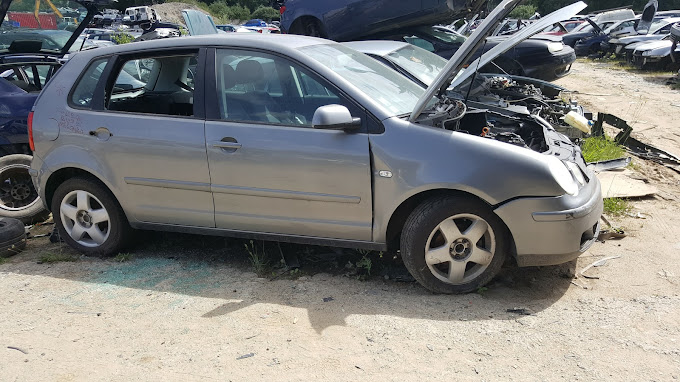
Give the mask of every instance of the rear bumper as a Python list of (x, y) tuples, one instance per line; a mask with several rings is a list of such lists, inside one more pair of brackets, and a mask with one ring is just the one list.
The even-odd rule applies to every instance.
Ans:
[(539, 79), (547, 81), (552, 81), (570, 74), (571, 66), (576, 59), (576, 56), (574, 52), (571, 48), (565, 48), (566, 52), (562, 54), (549, 56), (547, 59), (538, 61), (532, 61), (531, 65), (523, 64), (525, 76)]
[(590, 182), (582, 188), (577, 196), (564, 195), (559, 197), (545, 198), (523, 198), (512, 201), (501, 206), (494, 211), (504, 221), (509, 228), (515, 242), (517, 262), (519, 266), (538, 266), (559, 264), (573, 260), (586, 251), (596, 239), (599, 231), (599, 222), (603, 209), (603, 202), (600, 183), (592, 173)]

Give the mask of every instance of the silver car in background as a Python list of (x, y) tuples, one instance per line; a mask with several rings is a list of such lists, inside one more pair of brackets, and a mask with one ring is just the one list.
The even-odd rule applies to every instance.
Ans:
[(78, 53), (55, 76), (36, 101), (30, 124), (35, 156), (30, 171), (41, 198), (52, 212), (63, 240), (86, 254), (116, 254), (125, 244), (132, 228), (231, 236), (378, 250), (400, 250), (405, 266), (426, 289), (442, 293), (462, 293), (476, 290), (494, 277), (507, 258), (513, 257), (520, 266), (557, 264), (575, 259), (593, 243), (603, 207), (599, 182), (586, 167), (579, 149), (539, 117), (514, 134), (506, 131), (514, 122), (441, 96), (465, 62), (492, 29), (520, 1), (506, 0), (491, 13), (427, 90), (366, 55), (331, 41), (302, 36), (234, 34), (180, 38), (136, 43)]

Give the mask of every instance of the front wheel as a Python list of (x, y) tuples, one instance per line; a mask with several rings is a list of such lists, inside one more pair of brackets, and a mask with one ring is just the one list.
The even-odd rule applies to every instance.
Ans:
[(130, 235), (131, 230), (126, 217), (115, 198), (108, 189), (98, 182), (90, 179), (82, 178), (72, 178), (61, 184), (56, 190), (52, 200), (52, 209), (55, 223), (58, 229), (60, 237), (71, 246), (87, 255), (109, 255), (118, 253), (125, 244)]
[(468, 293), (479, 289), (489, 282), (500, 270), (508, 253), (509, 232), (501, 220), (486, 205), (470, 197), (457, 197), (447, 196), (428, 200), (416, 208), (406, 221), (401, 238), (401, 253), (405, 266), (417, 281), (426, 288), (437, 293)]

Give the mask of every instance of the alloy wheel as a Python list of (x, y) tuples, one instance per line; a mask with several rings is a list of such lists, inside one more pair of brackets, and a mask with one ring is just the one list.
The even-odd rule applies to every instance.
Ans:
[(425, 250), (425, 261), (431, 273), (440, 280), (448, 284), (457, 285), (466, 283), (474, 279), (486, 270), (491, 263), (495, 253), (496, 241), (493, 229), (485, 220), (478, 216), (470, 214), (457, 214), (444, 220), (432, 231), (427, 240)]

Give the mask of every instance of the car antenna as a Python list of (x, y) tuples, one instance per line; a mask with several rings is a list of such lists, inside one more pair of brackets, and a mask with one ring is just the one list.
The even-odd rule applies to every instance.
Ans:
[[(467, 93), (465, 97), (464, 103), (467, 105), (470, 94), (475, 80), (479, 70), (479, 66), (481, 62), (481, 58), (480, 60), (477, 60), (477, 66), (473, 75), (472, 75), (470, 84)], [(484, 52), (487, 41), (485, 38), (484, 44), (482, 47), (482, 52)]]

